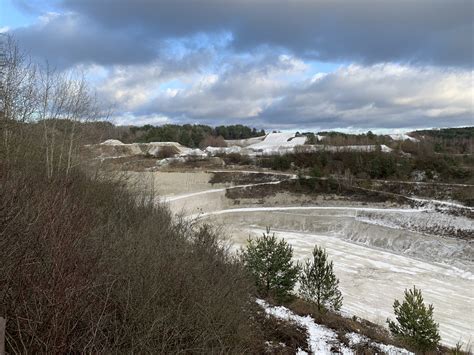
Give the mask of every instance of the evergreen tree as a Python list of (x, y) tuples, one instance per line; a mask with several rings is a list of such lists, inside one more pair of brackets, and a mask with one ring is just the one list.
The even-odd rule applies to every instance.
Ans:
[(306, 136), (306, 140), (305, 144), (314, 145), (318, 143), (318, 141), (314, 133), (307, 133)]
[(343, 298), (339, 289), (338, 290), (339, 281), (334, 274), (332, 261), (328, 261), (328, 257), (326, 252), (322, 247), (315, 246), (313, 253), (313, 259), (306, 261), (301, 274), (300, 281), (300, 293), (303, 298), (308, 301), (316, 304), (320, 311), (325, 309), (340, 310)]
[(266, 296), (270, 295), (275, 297), (280, 301), (288, 298), (296, 283), (299, 272), (299, 265), (292, 262), (293, 251), (292, 248), (284, 239), (278, 240), (273, 233), (271, 235), (269, 227), (262, 237), (253, 240), (249, 239), (247, 247), (242, 254), (243, 260), (246, 266), (254, 278), (259, 292)]
[(421, 291), (414, 286), (413, 289), (405, 290), (405, 298), (402, 304), (397, 300), (395, 300), (393, 306), (397, 322), (387, 319), (388, 325), (391, 332), (394, 336), (402, 339), (422, 352), (435, 349), (440, 341), (440, 337), (438, 329), (439, 325), (433, 320), (433, 305), (425, 306)]

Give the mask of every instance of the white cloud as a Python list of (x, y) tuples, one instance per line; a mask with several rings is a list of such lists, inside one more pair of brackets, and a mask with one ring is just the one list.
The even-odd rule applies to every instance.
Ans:
[[(472, 123), (474, 90), (471, 84), (472, 72), (465, 69), (447, 69), (433, 66), (419, 67), (388, 63), (367, 66), (357, 65), (341, 66), (331, 73), (312, 73), (309, 64), (296, 57), (287, 55), (242, 57), (229, 54), (229, 58), (210, 57), (204, 66), (182, 68), (179, 64), (169, 68), (169, 63), (156, 61), (148, 65), (115, 66), (100, 85), (99, 93), (118, 106), (115, 110), (133, 113), (128, 116), (134, 125), (133, 112), (137, 116), (149, 115), (163, 117), (178, 122), (203, 120), (211, 124), (220, 124), (228, 121), (249, 120), (260, 126), (289, 128), (312, 127), (330, 128), (339, 127), (388, 128), (446, 126)], [(222, 67), (211, 65), (221, 60), (228, 64)], [(104, 74), (101, 70), (94, 67), (95, 71)]]
[(146, 115), (136, 115), (131, 112), (126, 112), (119, 115), (114, 116), (111, 120), (114, 124), (121, 125), (147, 125), (145, 124), (159, 125), (169, 123), (171, 122), (169, 118), (165, 116), (161, 115), (152, 114)]
[(395, 64), (378, 64), (370, 66), (350, 65), (323, 76), (318, 76), (292, 92), (288, 92), (283, 99), (263, 114), (268, 120), (286, 121), (290, 117), (296, 117), (300, 124), (329, 127), (359, 126), (368, 127), (402, 127), (472, 124), (474, 90), (471, 84), (472, 71), (460, 69), (447, 69), (436, 67), (414, 67)]

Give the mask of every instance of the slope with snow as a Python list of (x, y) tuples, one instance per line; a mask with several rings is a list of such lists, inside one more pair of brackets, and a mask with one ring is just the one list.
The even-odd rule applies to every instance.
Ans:
[(304, 145), (306, 141), (306, 136), (302, 136), (298, 137), (294, 133), (290, 132), (291, 133), (271, 133), (267, 135), (263, 141), (245, 147), (255, 152), (259, 152), (265, 154), (273, 154), (288, 150), (288, 151), (292, 151), (296, 146), (300, 145)]
[[(268, 315), (287, 321), (294, 322), (299, 325), (307, 331), (308, 339), (307, 341), (311, 351), (314, 354), (328, 355), (335, 354), (331, 349), (338, 349), (338, 353), (349, 355), (355, 354), (356, 352), (342, 343), (338, 338), (338, 334), (333, 330), (325, 326), (318, 324), (309, 316), (299, 316), (287, 308), (282, 306), (272, 306), (263, 300), (257, 298), (256, 303), (263, 308)], [(399, 354), (400, 355), (411, 355), (412, 353), (407, 350), (388, 345), (373, 342), (370, 344), (385, 353), (391, 355)], [(351, 348), (357, 344), (370, 342), (369, 339), (356, 333), (347, 333)], [(301, 350), (297, 354), (305, 354)]]
[(264, 140), (266, 136), (261, 136), (259, 137), (254, 137), (246, 139), (232, 140), (225, 140), (229, 147), (230, 146), (246, 147), (250, 145), (255, 144)]
[(389, 136), (392, 140), (396, 141), (400, 141), (409, 140), (414, 142), (418, 142), (419, 140), (406, 134), (396, 133), (394, 134), (389, 134)]
[(95, 155), (97, 159), (106, 159), (127, 157), (131, 157), (139, 155), (146, 155), (159, 156), (160, 152), (170, 147), (175, 152), (175, 156), (184, 158), (191, 157), (207, 157), (208, 154), (199, 149), (192, 149), (175, 142), (161, 142), (139, 143), (134, 143), (126, 144), (114, 139), (110, 139), (98, 144), (94, 144), (86, 145), (85, 148), (91, 151)]
[(238, 153), (251, 156), (260, 155), (276, 155), (294, 152), (295, 147), (304, 145), (306, 141), (306, 136), (296, 136), (296, 133), (292, 132), (288, 132), (284, 133), (269, 133), (264, 137), (252, 138), (247, 140), (231, 141), (226, 142), (230, 145), (227, 147), (209, 147), (205, 150), (212, 155), (225, 153), (227, 154), (234, 153)]
[[(355, 145), (341, 146), (319, 145), (305, 145), (306, 141), (306, 136), (297, 136), (295, 132), (286, 132), (282, 133), (270, 133), (263, 137), (259, 137), (242, 140), (227, 140), (228, 147), (208, 147), (204, 150), (188, 148), (176, 142), (163, 142), (137, 143), (125, 144), (118, 140), (112, 139), (107, 140), (100, 144), (88, 145), (86, 147), (94, 152), (99, 159), (103, 159), (123, 157), (139, 155), (147, 155), (158, 156), (161, 150), (167, 147), (171, 147), (176, 151), (175, 158), (184, 158), (176, 161), (186, 161), (188, 158), (195, 157), (205, 158), (223, 154), (231, 154), (236, 153), (249, 156), (270, 155), (279, 155), (295, 152), (297, 146), (308, 152), (325, 151), (337, 152), (342, 151), (373, 152), (379, 149), (383, 152), (390, 152), (393, 150), (385, 145), (378, 146), (374, 145)], [(169, 157), (168, 160), (159, 162), (158, 165), (164, 165), (168, 163)]]

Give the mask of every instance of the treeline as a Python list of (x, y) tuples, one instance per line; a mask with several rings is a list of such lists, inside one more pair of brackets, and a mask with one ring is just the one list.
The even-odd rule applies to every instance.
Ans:
[(419, 141), (405, 140), (394, 140), (388, 135), (379, 135), (375, 134), (370, 131), (360, 134), (353, 134), (331, 131), (318, 132), (318, 136), (324, 136), (324, 139), (318, 141), (315, 135), (309, 135), (308, 144), (322, 144), (339, 146), (356, 145), (388, 145), (390, 148), (403, 150), (404, 152), (417, 154), (421, 151), (430, 153), (447, 154), (474, 154), (474, 127), (465, 127), (463, 128), (452, 128), (414, 131), (409, 133), (410, 136), (417, 139)]
[(316, 134), (320, 136), (324, 136), (324, 139), (320, 140), (317, 144), (322, 144), (339, 146), (356, 145), (372, 145), (383, 144), (388, 145), (393, 141), (390, 137), (382, 135), (377, 135), (370, 131), (366, 133), (358, 134), (351, 134), (334, 131), (323, 131)]
[(244, 139), (261, 136), (265, 135), (265, 131), (252, 128), (242, 125), (234, 125), (213, 127), (205, 125), (195, 125), (187, 124), (183, 125), (167, 124), (166, 125), (158, 126), (147, 125), (139, 127), (133, 126), (129, 128), (130, 134), (123, 138), (129, 142), (142, 142), (140, 143), (170, 141), (177, 142), (188, 147), (196, 148), (201, 146), (205, 140), (211, 137), (218, 138), (219, 136), (221, 140), (228, 139)]
[(469, 183), (474, 179), (474, 158), (470, 156), (462, 156), (423, 154), (408, 156), (395, 152), (385, 153), (379, 151), (369, 152), (356, 152), (346, 151), (334, 152), (323, 151), (315, 153), (298, 152), (279, 156), (261, 157), (257, 159), (257, 165), (266, 168), (277, 170), (301, 170), (314, 177), (331, 176), (351, 176), (363, 179), (383, 179), (406, 180), (422, 179), (428, 181), (464, 182)]
[(474, 127), (462, 127), (460, 128), (445, 128), (441, 129), (421, 130), (414, 131), (413, 134), (419, 136), (429, 136), (434, 138), (449, 139), (461, 139), (465, 138), (470, 139), (474, 139)]
[(109, 139), (117, 139), (125, 143), (140, 143), (169, 141), (176, 142), (192, 148), (207, 146), (226, 146), (225, 139), (245, 139), (265, 135), (265, 131), (252, 128), (242, 125), (236, 125), (212, 127), (205, 125), (174, 125), (170, 124), (161, 126), (155, 126), (147, 125), (139, 127), (135, 126), (117, 126), (110, 122), (101, 120), (77, 120), (68, 118), (62, 119), (55, 119), (43, 118), (39, 123), (35, 121), (28, 121), (30, 125), (38, 124), (54, 126), (54, 130), (63, 133), (70, 131), (74, 127), (76, 135), (81, 137), (82, 144), (97, 144)]
[(466, 127), (462, 128), (453, 128), (426, 130), (421, 130), (413, 132), (414, 136), (420, 139), (425, 145), (429, 145), (433, 151), (437, 153), (458, 154), (474, 154), (474, 127)]

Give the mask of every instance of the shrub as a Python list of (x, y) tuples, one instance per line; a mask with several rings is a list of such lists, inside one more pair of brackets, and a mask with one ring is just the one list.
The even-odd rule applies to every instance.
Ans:
[(332, 261), (328, 262), (327, 253), (322, 247), (315, 246), (313, 253), (313, 260), (307, 260), (304, 264), (300, 278), (300, 295), (306, 300), (317, 305), (319, 311), (325, 309), (340, 310), (342, 303), (342, 295), (338, 288), (339, 281), (334, 274)]
[(413, 289), (405, 290), (405, 300), (401, 303), (397, 300), (394, 301), (393, 307), (396, 318), (396, 322), (386, 319), (391, 333), (396, 337), (401, 339), (422, 352), (436, 349), (440, 340), (439, 331), (438, 332), (439, 325), (433, 320), (433, 305), (425, 306), (421, 291), (414, 286)]
[(271, 158), (271, 162), (270, 164), (272, 169), (275, 170), (286, 170), (290, 169), (291, 165), (291, 160), (289, 156), (287, 155), (278, 155)]
[(305, 144), (310, 145), (314, 145), (318, 143), (318, 140), (314, 133), (307, 133), (306, 135), (306, 139)]
[(252, 159), (247, 155), (243, 155), (239, 153), (230, 153), (228, 154), (223, 154), (222, 157), (225, 163), (228, 164), (249, 165), (252, 163)]
[(165, 145), (165, 146), (160, 147), (156, 154), (155, 153), (155, 158), (160, 159), (164, 159), (173, 157), (179, 153), (179, 149), (177, 147), (169, 145)]
[(322, 176), (321, 168), (317, 165), (314, 165), (309, 172), (311, 177), (318, 178)]
[(249, 238), (247, 247), (242, 253), (242, 257), (245, 264), (255, 281), (258, 291), (265, 296), (274, 296), (280, 301), (288, 298), (296, 283), (299, 271), (299, 264), (295, 265), (292, 260), (293, 252), (292, 248), (284, 239), (278, 240), (273, 233), (271, 235), (269, 227), (262, 237), (253, 240)]
[(227, 147), (227, 143), (226, 142), (222, 136), (217, 136), (207, 135), (199, 144), (200, 149), (204, 149), (208, 147)]
[(252, 317), (251, 296), (254, 292), (253, 285), (240, 263), (230, 257), (210, 228), (195, 230), (183, 222), (173, 220), (167, 209), (161, 206), (154, 206), (148, 198), (141, 200), (127, 191), (123, 184), (104, 179), (94, 180), (75, 170), (66, 178), (58, 176), (50, 182), (31, 160), (22, 165), (0, 170), (0, 289), (0, 314), (7, 319), (7, 352), (60, 353), (86, 352), (99, 353), (158, 352), (164, 353), (195, 352), (215, 353), (242, 352), (259, 339)]

